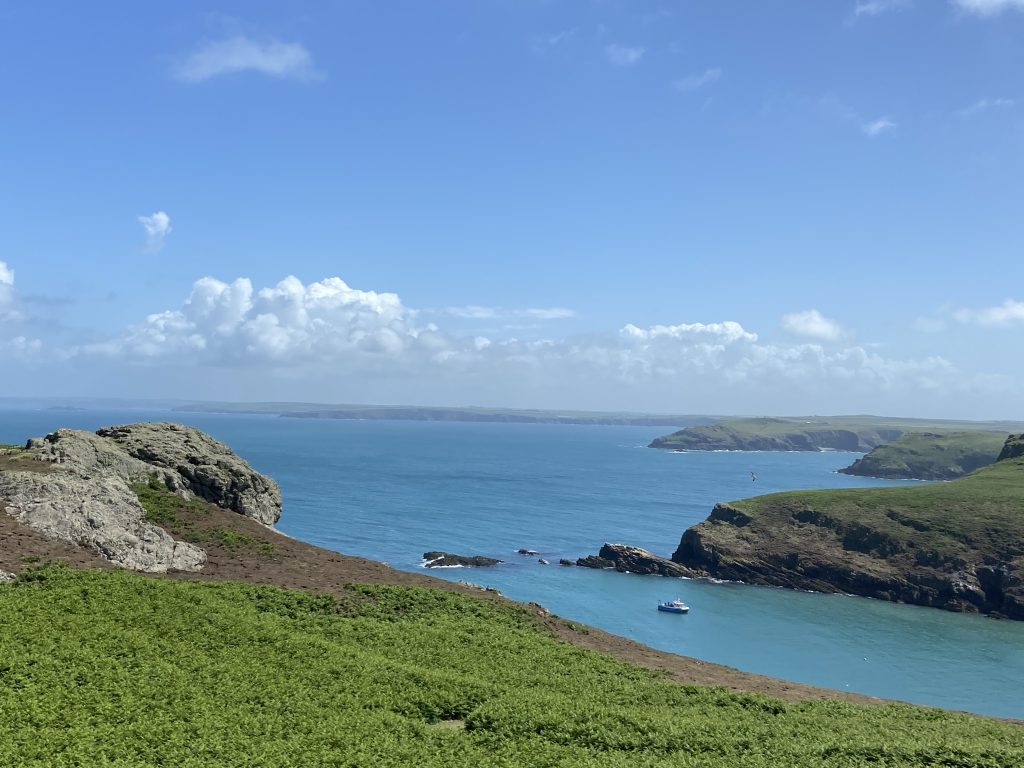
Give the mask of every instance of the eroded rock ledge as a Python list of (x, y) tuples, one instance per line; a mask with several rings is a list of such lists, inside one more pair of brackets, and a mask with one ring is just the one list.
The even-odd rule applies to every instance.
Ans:
[(691, 577), (694, 573), (691, 569), (638, 547), (621, 544), (613, 544), (605, 543), (601, 548), (598, 555), (581, 558), (576, 561), (577, 566), (599, 569), (613, 569), (618, 571), (646, 575), (650, 574), (679, 577)]
[(167, 423), (142, 423), (101, 429), (96, 433), (64, 429), (28, 441), (16, 465), (0, 469), (0, 508), (21, 522), (51, 538), (86, 547), (119, 566), (140, 571), (201, 570), (207, 553), (191, 543), (177, 541), (160, 527), (148, 521), (131, 484), (154, 477), (170, 491), (188, 499), (196, 496), (270, 526), (280, 517), (281, 493), (274, 481), (258, 473), (222, 443), (191, 427)]

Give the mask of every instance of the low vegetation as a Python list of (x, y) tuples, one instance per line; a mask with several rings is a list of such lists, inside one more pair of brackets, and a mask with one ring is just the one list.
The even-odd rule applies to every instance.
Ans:
[(941, 432), (912, 432), (904, 434), (892, 443), (878, 447), (840, 472), (847, 474), (896, 479), (952, 480), (995, 462), (1007, 438), (1006, 434), (995, 432), (971, 431)]
[(246, 551), (265, 556), (273, 555), (275, 548), (271, 542), (260, 541), (239, 531), (203, 524), (210, 513), (210, 504), (203, 499), (195, 498), (188, 500), (168, 491), (165, 485), (154, 475), (145, 482), (136, 483), (132, 487), (145, 511), (145, 520), (164, 528), (177, 537), (198, 545), (220, 544), (230, 552), (241, 552)]
[(0, 764), (24, 766), (379, 766), (685, 766), (709, 768), (827, 766), (950, 766), (990, 768), (1024, 764), (1024, 729), (1017, 725), (905, 705), (863, 706), (833, 702), (786, 703), (761, 696), (674, 684), (651, 672), (551, 639), (518, 606), (484, 602), (450, 591), (390, 586), (350, 587), (338, 598), (256, 585), (165, 580), (121, 572), (78, 571), (49, 565), (0, 590)]

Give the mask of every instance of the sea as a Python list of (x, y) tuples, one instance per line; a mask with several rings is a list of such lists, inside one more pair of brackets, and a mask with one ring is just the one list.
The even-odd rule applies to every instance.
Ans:
[[(783, 490), (894, 485), (901, 483), (837, 474), (860, 454), (840, 452), (666, 452), (645, 447), (663, 428), (615, 426), (327, 420), (135, 410), (103, 411), (1, 410), (0, 442), (19, 442), (62, 426), (86, 429), (144, 420), (169, 420), (196, 425), (224, 442), (281, 485), (285, 506), (278, 527), (283, 533), (333, 550), (383, 561), (400, 570), (421, 571), (426, 550), (492, 556), (505, 562), (495, 567), (429, 569), (435, 577), (493, 587), (517, 601), (537, 602), (561, 616), (628, 637), (655, 648), (802, 683), (957, 710), (1024, 719), (1024, 623), (849, 596), (561, 567), (557, 561), (596, 553), (604, 542), (635, 544), (668, 557), (686, 528), (705, 519), (715, 503)], [(692, 607), (687, 616), (657, 612), (657, 602), (680, 597)], [(518, 555), (520, 547), (539, 551), (537, 558)]]

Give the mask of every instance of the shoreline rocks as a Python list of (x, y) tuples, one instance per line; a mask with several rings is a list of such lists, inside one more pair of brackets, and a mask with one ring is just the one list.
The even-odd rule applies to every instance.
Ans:
[(581, 558), (576, 561), (576, 566), (600, 569), (608, 569), (645, 575), (656, 575), (691, 578), (695, 575), (690, 568), (654, 554), (644, 549), (621, 544), (613, 544), (605, 543), (601, 548), (598, 555)]

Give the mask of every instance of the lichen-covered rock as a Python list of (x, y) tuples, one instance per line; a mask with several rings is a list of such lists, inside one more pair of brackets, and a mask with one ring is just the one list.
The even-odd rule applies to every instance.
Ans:
[(16, 574), (0, 570), (0, 583), (9, 583), (17, 580), (17, 576)]
[(121, 567), (147, 572), (196, 571), (203, 567), (207, 554), (194, 544), (178, 541), (160, 527), (145, 520), (145, 511), (130, 485), (156, 476), (168, 489), (186, 498), (200, 497), (271, 526), (279, 518), (281, 503), (280, 491), (273, 481), (259, 474), (222, 444), (193, 428), (170, 424), (138, 424), (104, 429), (95, 434), (62, 428), (42, 438), (29, 439), (19, 468), (0, 472), (0, 509), (47, 536), (91, 549)]
[(141, 423), (100, 429), (96, 435), (113, 441), (128, 455), (151, 466), (172, 471), (173, 490), (186, 490), (221, 507), (232, 510), (270, 527), (280, 518), (282, 502), (280, 490), (274, 481), (259, 473), (222, 443), (195, 428), (171, 423)]

